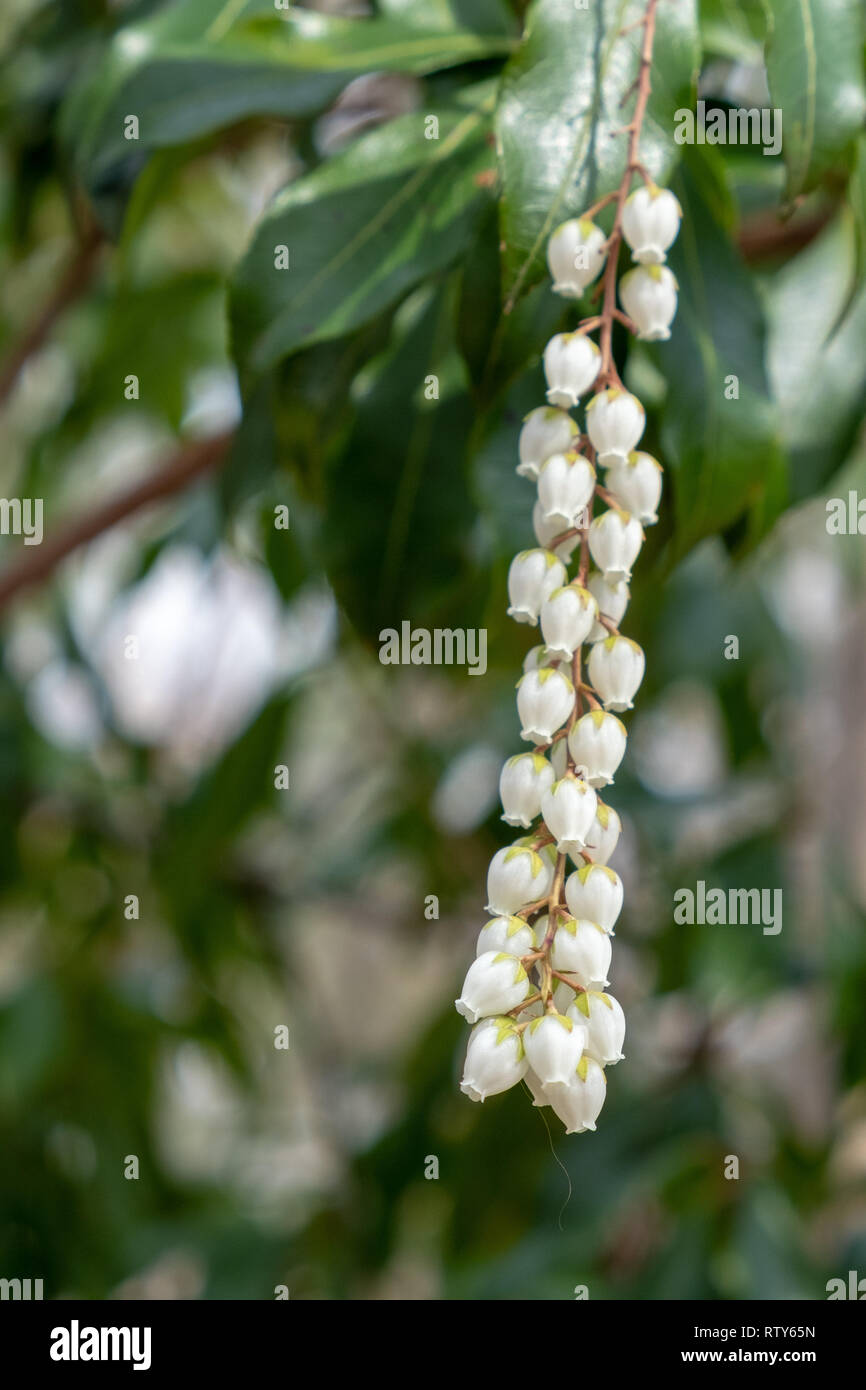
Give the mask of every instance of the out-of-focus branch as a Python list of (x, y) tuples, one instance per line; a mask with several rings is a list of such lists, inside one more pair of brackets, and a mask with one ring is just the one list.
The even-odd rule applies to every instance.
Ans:
[(36, 318), (11, 350), (0, 366), (0, 408), (4, 405), (13, 389), (23, 366), (42, 346), (49, 336), (56, 322), (66, 309), (87, 291), (97, 266), (104, 241), (103, 232), (92, 222), (83, 235), (59, 283)]
[(784, 220), (771, 211), (743, 221), (738, 234), (738, 245), (743, 258), (749, 263), (756, 263), (763, 260), (792, 255), (806, 246), (828, 225), (836, 209), (832, 207), (810, 216)]
[(43, 580), (73, 551), (145, 507), (175, 494), (222, 462), (234, 438), (233, 431), (184, 445), (157, 471), (131, 489), (114, 497), (87, 514), (69, 521), (37, 547), (23, 548), (18, 556), (0, 576), (0, 611), (19, 592)]

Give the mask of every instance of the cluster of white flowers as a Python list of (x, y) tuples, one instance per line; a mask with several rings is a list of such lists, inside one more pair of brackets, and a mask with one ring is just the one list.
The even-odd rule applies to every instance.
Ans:
[[(522, 738), (533, 747), (507, 760), (499, 784), (505, 822), (528, 833), (494, 855), (488, 874), (488, 921), (479, 933), (476, 958), (466, 976), (456, 1009), (472, 1024), (461, 1089), (479, 1102), (525, 1080), (536, 1106), (550, 1106), (570, 1133), (593, 1129), (605, 1097), (605, 1068), (623, 1058), (624, 1012), (607, 990), (613, 932), (623, 901), (622, 882), (608, 865), (622, 830), (618, 814), (598, 793), (612, 782), (626, 750), (626, 730), (617, 714), (630, 709), (644, 673), (644, 653), (618, 629), (629, 602), (631, 573), (644, 541), (644, 527), (656, 523), (663, 471), (654, 457), (638, 449), (646, 421), (643, 404), (623, 387), (610, 354), (611, 315), (601, 349), (588, 334), (605, 321), (603, 314), (551, 339), (542, 355), (549, 402), (528, 414), (520, 434), (518, 473), (536, 484), (533, 524), (539, 547), (516, 555), (508, 575), (509, 616), (539, 629), (544, 642), (530, 650), (516, 691)], [(640, 339), (667, 339), (677, 303), (677, 285), (664, 259), (678, 232), (681, 212), (674, 194), (646, 182), (619, 205), (610, 239), (588, 216), (566, 222), (551, 235), (547, 253), (556, 292), (577, 299), (605, 268), (614, 277), (620, 242), (628, 243), (635, 265), (619, 282), (620, 318)], [(582, 428), (569, 414), (592, 389)], [(570, 580), (567, 568), (579, 546), (578, 574)]]

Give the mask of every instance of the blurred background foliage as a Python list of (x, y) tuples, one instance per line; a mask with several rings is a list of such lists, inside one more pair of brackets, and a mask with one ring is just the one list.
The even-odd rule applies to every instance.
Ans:
[[(232, 452), (219, 472), (78, 550), (46, 584), (6, 604), (0, 684), (0, 1275), (44, 1279), (48, 1298), (271, 1298), (280, 1283), (297, 1299), (567, 1299), (583, 1283), (593, 1298), (823, 1298), (826, 1279), (866, 1268), (866, 799), (866, 614), (862, 538), (827, 535), (825, 500), (866, 486), (863, 414), (866, 355), (863, 34), (856, 0), (661, 0), (659, 57), (644, 158), (679, 194), (686, 216), (673, 257), (681, 307), (669, 345), (615, 345), (627, 381), (648, 405), (647, 445), (666, 465), (665, 507), (636, 572), (628, 630), (647, 648), (648, 668), (614, 801), (626, 825), (616, 864), (627, 885), (612, 986), (628, 1012), (627, 1062), (613, 1072), (599, 1132), (566, 1141), (517, 1093), (474, 1107), (456, 1091), (466, 1031), (451, 1005), (480, 924), (487, 859), (509, 836), (498, 817), (498, 765), (518, 744), (512, 689), (528, 638), (503, 617), (509, 556), (530, 542), (530, 487), (513, 473), (520, 416), (542, 400), (541, 347), (576, 314), (548, 291), (541, 252), (550, 227), (607, 191), (621, 171), (620, 102), (636, 70), (638, 0), (377, 0), (283, 7), (272, 0), (6, 0), (0, 22), (0, 329), (8, 358), (69, 265), (83, 267), (79, 291), (17, 373), (0, 421), (3, 496), (44, 498), (46, 534), (154, 470), (178, 443), (233, 430)], [(489, 672), (380, 666), (377, 633), (408, 619), (414, 626), (487, 627)], [(674, 925), (673, 891), (701, 880), (716, 886), (784, 888), (784, 930)], [(701, 98), (711, 109), (782, 108), (784, 147), (676, 145), (674, 113)], [(15, 565), (21, 538), (2, 538), (3, 565)], [(740, 1156), (740, 1180), (723, 1177), (728, 1154)]]

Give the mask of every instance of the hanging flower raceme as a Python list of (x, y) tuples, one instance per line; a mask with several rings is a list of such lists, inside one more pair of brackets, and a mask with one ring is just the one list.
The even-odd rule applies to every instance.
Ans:
[[(618, 714), (631, 709), (646, 667), (642, 647), (619, 630), (631, 600), (629, 584), (644, 543), (644, 528), (656, 524), (662, 489), (662, 465), (640, 447), (647, 425), (643, 403), (624, 387), (611, 351), (615, 317), (640, 339), (667, 339), (677, 306), (677, 283), (664, 261), (680, 227), (681, 209), (673, 194), (651, 182), (638, 158), (642, 114), (646, 107), (655, 0), (649, 0), (637, 87), (639, 115), (631, 122), (626, 170), (619, 186), (586, 214), (563, 223), (549, 238), (547, 257), (555, 292), (573, 302), (601, 275), (602, 310), (551, 338), (543, 353), (546, 400), (526, 416), (519, 436), (517, 472), (535, 486), (532, 525), (538, 545), (515, 556), (508, 574), (508, 613), (516, 622), (540, 627), (540, 638), (527, 654), (516, 692), (521, 737), (533, 747), (506, 760), (499, 783), (504, 821), (527, 834), (494, 855), (487, 876), (488, 922), (480, 927), (476, 952), (455, 1007), (472, 1024), (461, 1090), (479, 1102), (524, 1081), (534, 1105), (552, 1109), (570, 1134), (594, 1129), (606, 1095), (605, 1069), (622, 1060), (626, 1025), (622, 1007), (607, 991), (614, 931), (623, 906), (623, 883), (611, 864), (623, 830), (620, 816), (605, 799), (626, 754), (627, 731)], [(593, 216), (613, 204), (612, 230), (605, 233)], [(616, 281), (623, 242), (635, 264)], [(590, 393), (581, 424), (570, 415)]]

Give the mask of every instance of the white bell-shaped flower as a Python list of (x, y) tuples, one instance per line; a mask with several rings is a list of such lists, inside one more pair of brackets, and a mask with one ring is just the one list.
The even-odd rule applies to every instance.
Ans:
[(562, 980), (556, 984), (553, 994), (553, 1002), (558, 1012), (567, 1014), (570, 1007), (577, 996), (575, 991), (584, 992), (584, 987), (577, 978), (561, 972)]
[(486, 910), (495, 916), (511, 916), (527, 905), (548, 896), (552, 885), (554, 866), (549, 852), (535, 850), (519, 842), (495, 852), (488, 869)]
[(536, 936), (533, 927), (521, 918), (510, 915), (510, 917), (498, 917), (487, 922), (482, 928), (477, 939), (476, 957), (491, 951), (521, 957), (536, 949)]
[(524, 673), (544, 668), (550, 666), (558, 666), (559, 662), (551, 657), (544, 644), (539, 644), (531, 648), (524, 659), (522, 667)]
[(575, 525), (588, 524), (587, 510), (593, 495), (596, 479), (595, 470), (590, 462), (579, 453), (572, 451), (552, 455), (543, 464), (538, 475), (538, 498), (543, 519), (557, 527), (554, 535)]
[[(617, 627), (621, 621), (630, 602), (630, 591), (628, 586), (623, 580), (613, 584), (608, 583), (602, 574), (594, 570), (589, 576), (587, 587), (596, 599), (599, 609), (599, 615), (608, 619)], [(599, 620), (595, 623), (588, 639), (590, 643), (606, 640), (610, 633)]]
[(581, 333), (560, 333), (550, 339), (543, 353), (543, 364), (547, 387), (547, 399), (550, 404), (565, 409), (573, 408), (590, 389), (596, 378), (601, 364), (601, 352), (593, 340)]
[(616, 849), (622, 830), (621, 820), (616, 810), (597, 798), (596, 817), (587, 837), (586, 851), (590, 856), (593, 863), (607, 865)]
[(534, 533), (540, 546), (551, 551), (566, 565), (570, 562), (574, 551), (581, 538), (576, 534), (554, 545), (556, 538), (563, 533), (563, 527), (560, 520), (549, 521), (544, 518), (541, 502), (536, 498), (532, 513), (532, 521)]
[(534, 820), (540, 813), (542, 796), (553, 784), (555, 777), (553, 767), (543, 755), (532, 752), (525, 752), (509, 758), (503, 766), (499, 787), (503, 811), (502, 819), (509, 825), (529, 828)]
[(619, 282), (620, 299), (627, 315), (632, 319), (638, 330), (637, 338), (648, 341), (663, 341), (670, 338), (670, 326), (676, 314), (678, 295), (677, 281), (667, 266), (654, 264), (634, 268), (626, 273)]
[(635, 517), (643, 525), (652, 525), (658, 521), (658, 507), (662, 490), (662, 467), (649, 453), (634, 450), (625, 461), (618, 461), (609, 468), (606, 478), (606, 487), (623, 510)]
[(543, 795), (541, 807), (544, 821), (556, 841), (557, 852), (576, 858), (585, 847), (588, 834), (595, 818), (597, 798), (593, 789), (585, 782), (572, 775), (567, 775), (556, 783)]
[(588, 1020), (584, 1018), (576, 1020), (557, 1013), (548, 1013), (542, 1017), (531, 1022), (523, 1035), (524, 1046), (529, 1065), (543, 1087), (552, 1084), (568, 1084), (575, 1072), (584, 1050), (588, 1031)]
[(606, 709), (620, 712), (633, 708), (633, 698), (642, 680), (645, 669), (645, 656), (639, 644), (617, 633), (593, 645), (590, 651), (588, 666), (590, 681)]
[(545, 601), (540, 612), (540, 626), (549, 652), (554, 659), (567, 660), (585, 643), (597, 617), (598, 611), (597, 602), (588, 590), (574, 583), (554, 591)]
[(614, 388), (609, 388), (593, 397), (586, 409), (586, 426), (588, 435), (597, 455), (596, 462), (600, 467), (608, 467), (618, 461), (624, 461), (635, 448), (643, 433), (645, 425), (645, 411), (640, 401), (633, 394)]
[(583, 1023), (589, 1030), (584, 1046), (585, 1051), (602, 1066), (612, 1065), (623, 1059), (622, 1047), (625, 1034), (625, 1017), (619, 1002), (611, 995), (596, 991), (588, 991), (577, 996), (574, 1003), (567, 1009), (567, 1016), (577, 1024)]
[(566, 737), (561, 736), (552, 743), (548, 755), (555, 774), (555, 780), (561, 780), (568, 770), (568, 750)]
[(574, 705), (574, 688), (570, 678), (562, 671), (549, 666), (526, 673), (518, 683), (517, 704), (521, 725), (521, 738), (534, 744), (541, 744), (547, 742), (568, 717)]
[(547, 245), (547, 260), (553, 282), (553, 291), (567, 298), (579, 298), (587, 286), (597, 278), (605, 261), (605, 246), (606, 238), (604, 232), (589, 219), (572, 219), (562, 224), (552, 233)]
[(595, 1130), (598, 1116), (603, 1106), (606, 1094), (606, 1082), (603, 1070), (595, 1060), (584, 1055), (579, 1063), (574, 1077), (567, 1086), (555, 1085), (545, 1088), (545, 1093), (553, 1110), (565, 1126), (566, 1134)]
[[(611, 933), (619, 916), (623, 902), (623, 885), (617, 874), (606, 866), (590, 862), (570, 875), (565, 881), (565, 896), (567, 905), (573, 917), (587, 919), (597, 925), (604, 933)], [(564, 971), (572, 967), (563, 966)]]
[(568, 736), (569, 749), (576, 771), (594, 788), (606, 786), (613, 782), (615, 774), (625, 753), (627, 738), (625, 726), (614, 714), (603, 710), (591, 710), (580, 717), (575, 723)]
[(551, 948), (550, 959), (554, 969), (572, 976), (585, 988), (605, 988), (612, 955), (610, 935), (591, 919), (564, 918), (560, 921), (556, 929)]
[(578, 425), (568, 414), (553, 406), (543, 406), (533, 410), (526, 416), (519, 436), (518, 445), (520, 462), (517, 467), (517, 474), (535, 480), (543, 463), (554, 454), (567, 452), (573, 448), (580, 433)]
[(519, 1083), (525, 1076), (528, 1064), (521, 1036), (516, 1030), (513, 1020), (503, 1016), (486, 1018), (475, 1026), (470, 1034), (460, 1090), (472, 1100), (482, 1102), (489, 1096), (501, 1093)]
[(550, 1102), (546, 1097), (543, 1086), (540, 1080), (533, 1071), (531, 1067), (529, 1067), (523, 1079), (532, 1096), (532, 1103), (534, 1107), (542, 1107), (549, 1106)]
[(644, 533), (640, 523), (626, 512), (611, 508), (594, 518), (589, 529), (589, 547), (592, 558), (608, 584), (627, 582), (631, 576), (631, 568), (639, 553), (644, 540)]
[(482, 1017), (506, 1014), (529, 995), (531, 987), (525, 970), (516, 957), (508, 954), (488, 951), (475, 959), (467, 972), (460, 996), (455, 1002), (456, 1010), (471, 1023), (476, 1023)]
[(650, 185), (638, 187), (626, 200), (622, 216), (622, 230), (624, 238), (631, 249), (633, 261), (642, 264), (663, 263), (667, 252), (678, 234), (682, 212), (679, 202), (669, 190)]
[(542, 549), (533, 549), (518, 553), (511, 562), (508, 577), (509, 606), (506, 612), (517, 621), (533, 625), (537, 623), (541, 605), (546, 597), (554, 590), (567, 582), (567, 572), (562, 562), (552, 552)]

